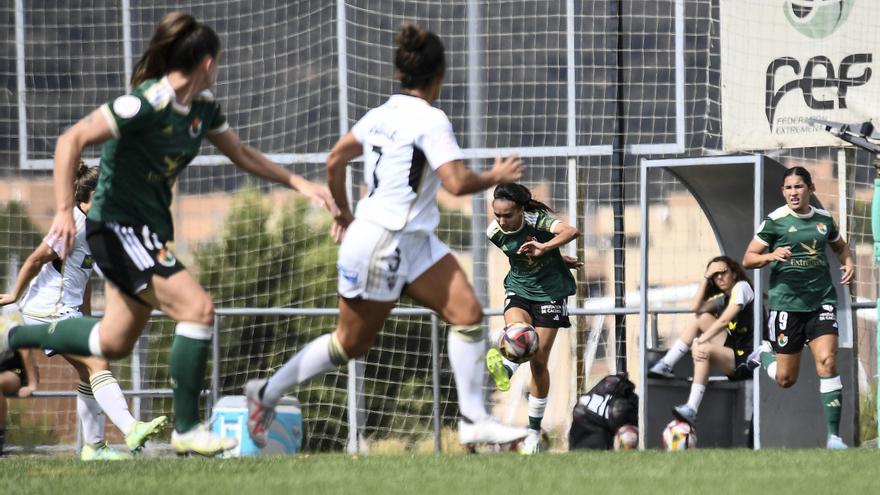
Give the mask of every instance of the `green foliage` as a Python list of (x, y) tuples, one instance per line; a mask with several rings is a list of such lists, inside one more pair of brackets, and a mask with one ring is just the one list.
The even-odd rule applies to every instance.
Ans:
[(459, 251), (466, 251), (470, 249), (472, 241), (471, 230), (471, 216), (456, 210), (447, 209), (440, 207), (440, 221), (437, 230), (438, 237), (452, 249)]
[(15, 273), (10, 280), (9, 267), (10, 259), (17, 258), (18, 266), (29, 256), (42, 240), (42, 236), (30, 220), (24, 207), (20, 202), (12, 201), (6, 204), (0, 204), (0, 291), (5, 291), (14, 281)]
[[(293, 200), (277, 212), (271, 211), (257, 189), (249, 188), (237, 194), (227, 217), (225, 230), (216, 241), (199, 247), (195, 254), (200, 281), (212, 296), (217, 307), (286, 308), (337, 308), (336, 279), (337, 247), (329, 237), (329, 218), (323, 213), (316, 214), (304, 200)], [(410, 318), (387, 326), (378, 337), (374, 348), (391, 349), (395, 352), (372, 351), (367, 357), (365, 369), (366, 424), (368, 431), (387, 432), (392, 428), (398, 436), (408, 436), (413, 443), (431, 433), (431, 411), (429, 318)], [(239, 394), (246, 379), (267, 376), (311, 340), (336, 328), (337, 317), (251, 315), (221, 317), (221, 395)], [(347, 380), (344, 369), (292, 390), (302, 403), (307, 436), (306, 450), (337, 450), (344, 447), (347, 435)], [(451, 212), (445, 217), (463, 223), (462, 215)], [(444, 376), (447, 386), (451, 386), (451, 373)], [(469, 235), (459, 237), (459, 244), (469, 241)], [(169, 343), (163, 342), (159, 348), (167, 349)]]

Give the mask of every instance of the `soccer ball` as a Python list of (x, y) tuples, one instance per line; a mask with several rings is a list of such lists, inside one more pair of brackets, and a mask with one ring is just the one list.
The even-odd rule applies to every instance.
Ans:
[(662, 434), (662, 443), (666, 450), (672, 452), (696, 448), (697, 438), (695, 429), (687, 422), (675, 419), (667, 425)]
[(613, 446), (615, 450), (633, 450), (638, 449), (639, 431), (637, 426), (627, 424), (618, 428), (613, 440)]
[(522, 322), (518, 322), (507, 326), (501, 334), (498, 344), (499, 351), (507, 359), (515, 363), (522, 363), (528, 361), (537, 352), (539, 345), (539, 338), (537, 333), (534, 328), (530, 324)]

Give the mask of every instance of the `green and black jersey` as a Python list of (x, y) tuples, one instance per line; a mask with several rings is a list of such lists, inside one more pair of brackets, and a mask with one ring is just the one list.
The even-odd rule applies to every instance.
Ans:
[(104, 144), (100, 164), (100, 176), (92, 208), (88, 214), (89, 219), (99, 222), (114, 222), (148, 226), (164, 241), (173, 240), (173, 226), (170, 211), (172, 188), (177, 176), (197, 155), (206, 133), (223, 133), (228, 127), (225, 117), (210, 91), (203, 91), (192, 100), (188, 107), (176, 102), (175, 92), (166, 78), (159, 80), (148, 80), (132, 91), (100, 107), (113, 132), (113, 138)]
[(766, 246), (771, 252), (780, 247), (790, 247), (792, 255), (787, 262), (770, 262), (769, 306), (770, 310), (804, 312), (813, 311), (825, 304), (836, 305), (837, 299), (825, 252), (827, 244), (840, 239), (840, 234), (834, 220), (826, 210), (810, 207), (810, 212), (802, 215), (796, 213), (787, 206), (783, 206), (774, 211), (764, 220), (755, 236), (755, 240)]
[(510, 270), (504, 281), (505, 291), (529, 300), (538, 302), (557, 301), (575, 293), (576, 289), (575, 281), (558, 248), (550, 251), (539, 257), (530, 257), (524, 254), (517, 254), (518, 249), (526, 242), (533, 240), (544, 243), (556, 237), (552, 230), (560, 222), (541, 210), (537, 212), (524, 212), (523, 224), (518, 230), (511, 232), (502, 231), (496, 220), (492, 222), (487, 231), (488, 238), (507, 255), (510, 263)]

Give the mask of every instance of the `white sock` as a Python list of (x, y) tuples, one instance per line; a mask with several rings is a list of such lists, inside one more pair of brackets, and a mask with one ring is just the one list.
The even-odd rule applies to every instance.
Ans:
[(331, 359), (330, 343), (333, 333), (322, 335), (310, 342), (274, 373), (265, 386), (262, 399), (263, 403), (272, 408), (289, 389), (314, 377), (337, 368), (338, 364)]
[(692, 384), (689, 397), (687, 403), (694, 411), (698, 411), (706, 388), (706, 386), (702, 384)]
[(118, 383), (109, 370), (99, 372), (92, 375), (90, 379), (92, 391), (96, 400), (107, 416), (120, 430), (125, 435), (129, 434), (133, 425), (136, 420), (130, 413), (127, 402)]
[(93, 395), (90, 385), (80, 380), (77, 390), (77, 412), (82, 428), (83, 439), (85, 443), (94, 444), (101, 442), (104, 436), (105, 417), (101, 408)]
[(453, 371), (457, 389), (459, 406), (461, 415), (473, 422), (479, 421), (488, 416), (483, 398), (484, 364), (485, 343), (482, 339), (475, 341), (468, 341), (450, 331), (448, 341), (448, 355)]
[(103, 355), (100, 346), (100, 336), (99, 329), (100, 323), (96, 323), (92, 328), (89, 334), (89, 338), (88, 342), (89, 348), (91, 355), (96, 357), (103, 358)]
[(544, 416), (548, 401), (546, 397), (542, 398), (538, 398), (533, 396), (529, 393), (528, 402), (528, 414), (529, 418), (543, 418)]
[(766, 371), (769, 377), (775, 381), (776, 379), (776, 375), (777, 363), (778, 362), (774, 361), (769, 365), (768, 366)]
[(689, 346), (684, 341), (679, 338), (673, 344), (661, 360), (670, 367), (674, 367), (677, 362), (689, 351)]

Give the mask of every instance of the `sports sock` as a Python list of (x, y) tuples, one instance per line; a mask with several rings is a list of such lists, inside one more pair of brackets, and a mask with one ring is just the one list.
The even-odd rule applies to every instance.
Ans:
[(775, 353), (766, 351), (762, 351), (759, 355), (762, 366), (766, 370), (768, 375), (771, 379), (775, 380), (776, 376), (776, 368), (777, 366)]
[(766, 369), (766, 371), (768, 375), (771, 379), (775, 381), (776, 379), (776, 375), (777, 363), (775, 360), (769, 364)]
[(212, 334), (211, 326), (194, 323), (181, 322), (176, 325), (175, 334), (170, 353), (170, 379), (173, 390), (173, 401), (175, 417), (175, 430), (179, 433), (185, 433), (196, 427), (200, 423), (199, 404), (199, 399), (204, 383), (205, 373)]
[(662, 361), (670, 367), (674, 367), (677, 362), (689, 351), (689, 346), (679, 337), (668, 350), (666, 354), (663, 356)]
[(347, 360), (334, 333), (328, 333), (314, 339), (292, 357), (278, 370), (272, 375), (264, 387), (261, 399), (264, 404), (273, 407), (289, 389), (310, 379), (321, 374), (331, 371)]
[(502, 364), (507, 372), (508, 378), (512, 377), (517, 370), (520, 365), (509, 360), (502, 355)]
[(688, 400), (687, 405), (691, 407), (695, 412), (699, 410), (700, 405), (705, 392), (706, 386), (702, 384), (692, 384)]
[(83, 441), (90, 444), (95, 444), (102, 441), (104, 437), (105, 417), (101, 408), (94, 396), (90, 384), (80, 380), (77, 389), (77, 412), (82, 429)]
[(84, 318), (72, 318), (47, 324), (27, 325), (17, 326), (9, 332), (9, 344), (12, 349), (29, 348), (36, 348), (51, 349), (60, 354), (68, 354), (84, 356), (93, 355), (89, 346), (89, 338), (93, 328), (100, 321), (94, 318), (82, 317)]
[(528, 400), (528, 415), (529, 423), (528, 428), (537, 431), (541, 431), (541, 423), (544, 416), (548, 400), (546, 397), (542, 398), (535, 397), (530, 394)]
[(488, 416), (483, 399), (484, 361), (485, 344), (484, 340), (468, 340), (457, 332), (450, 331), (448, 339), (448, 354), (454, 376), (458, 394), (459, 407), (461, 415), (473, 422), (477, 422)]
[(136, 420), (130, 413), (125, 397), (117, 381), (109, 370), (96, 373), (90, 376), (91, 390), (97, 403), (107, 416), (120, 430), (124, 435), (128, 435), (131, 431), (131, 429)]
[(841, 413), (842, 399), (842, 383), (839, 375), (825, 377), (819, 377), (820, 385), (820, 396), (826, 421), (827, 429), (829, 435), (839, 436), (839, 429)]

